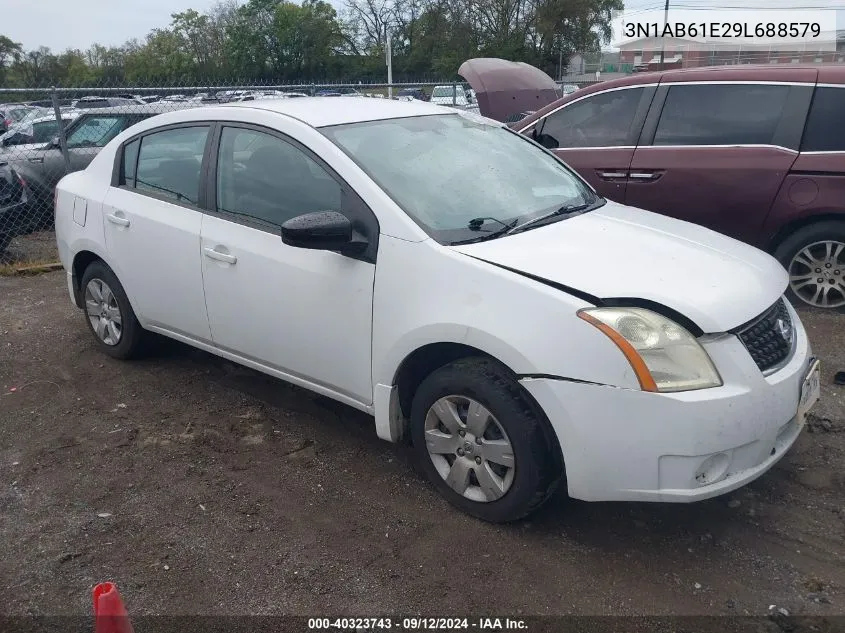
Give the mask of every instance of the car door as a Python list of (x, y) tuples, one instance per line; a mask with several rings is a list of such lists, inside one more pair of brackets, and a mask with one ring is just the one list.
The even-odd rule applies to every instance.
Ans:
[(124, 286), (136, 312), (146, 327), (171, 334), (188, 341), (209, 342), (211, 337), (204, 301), (200, 255), (200, 234), (202, 219), (200, 192), (201, 173), (208, 160), (206, 147), (211, 124), (192, 123), (154, 130), (124, 144), (118, 154), (119, 170), (103, 202), (103, 226), (110, 262)]
[(333, 171), (293, 139), (262, 128), (225, 124), (219, 135), (209, 190), (210, 211), (203, 220), (201, 251), (206, 303), (215, 346), (284, 376), (328, 389), (364, 404), (372, 403), (371, 356), (372, 309), (375, 251), (360, 259), (333, 252), (295, 248), (282, 243), (279, 226), (292, 217), (315, 211), (339, 211), (377, 238), (377, 221), (365, 204)]
[(812, 93), (812, 85), (754, 82), (689, 82), (661, 85), (631, 164), (625, 202), (631, 205), (699, 224), (748, 242), (755, 241), (783, 180), (796, 158), (804, 119)]
[(629, 167), (634, 153), (636, 141), (655, 91), (655, 86), (635, 85), (590, 94), (568, 102), (560, 108), (551, 112), (534, 125), (533, 138), (552, 151), (580, 174), (600, 195), (618, 202), (624, 202)]

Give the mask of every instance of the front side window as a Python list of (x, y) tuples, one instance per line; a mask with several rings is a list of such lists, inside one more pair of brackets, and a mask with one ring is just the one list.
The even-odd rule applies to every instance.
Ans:
[(341, 211), (342, 193), (340, 184), (318, 164), (297, 147), (273, 135), (251, 129), (224, 127), (221, 135), (217, 173), (217, 211), (254, 219), (273, 226), (279, 226), (293, 217), (317, 211)]
[(67, 144), (69, 148), (96, 147), (103, 147), (125, 128), (125, 117), (120, 115), (101, 115), (86, 117), (80, 120), (78, 125), (69, 134)]
[(411, 217), (434, 238), (447, 244), (478, 238), (509, 225), (513, 226), (558, 210), (594, 204), (597, 198), (592, 190), (557, 158), (541, 149), (524, 137), (501, 126), (456, 113), (384, 120), (326, 127), (319, 130), (346, 153)]
[(551, 114), (546, 118), (542, 128), (545, 146), (555, 148), (582, 147), (607, 147), (628, 145), (632, 125), (644, 88), (632, 88), (611, 91), (588, 97), (570, 104)]
[(840, 88), (830, 87), (816, 88), (805, 129), (801, 147), (801, 151), (845, 151), (845, 87)]
[(655, 134), (653, 145), (712, 145), (773, 144), (775, 134), (788, 98), (790, 87), (785, 85), (733, 84), (701, 84), (697, 85), (674, 85), (669, 90)]
[(135, 188), (140, 191), (148, 192), (181, 203), (198, 204), (202, 161), (209, 129), (208, 125), (178, 128), (152, 133), (141, 138), (136, 163), (132, 154), (134, 142), (127, 145), (126, 149), (129, 153), (124, 155), (124, 168), (125, 178), (129, 179), (135, 170)]

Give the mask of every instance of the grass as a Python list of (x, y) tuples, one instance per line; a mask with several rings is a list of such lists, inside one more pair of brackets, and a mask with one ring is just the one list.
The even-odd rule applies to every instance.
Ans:
[(36, 261), (17, 262), (4, 264), (0, 263), (0, 276), (30, 275), (39, 274), (61, 269), (63, 264), (50, 260), (34, 260)]

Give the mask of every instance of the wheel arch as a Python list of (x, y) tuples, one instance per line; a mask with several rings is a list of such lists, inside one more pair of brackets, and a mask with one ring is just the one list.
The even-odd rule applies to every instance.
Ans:
[(787, 239), (797, 231), (811, 225), (826, 222), (840, 222), (845, 224), (845, 210), (829, 209), (813, 210), (810, 214), (796, 218), (780, 228), (775, 234), (771, 236), (765, 245), (767, 252), (774, 254)]
[(75, 253), (71, 262), (70, 271), (74, 302), (80, 309), (84, 307), (82, 302), (81, 281), (85, 271), (90, 264), (96, 261), (101, 261), (113, 271), (117, 275), (119, 274), (110, 263), (99, 248), (92, 243), (86, 243), (79, 248)]
[[(523, 396), (537, 414), (544, 419), (552, 441), (562, 459), (562, 449), (544, 410), (529, 391), (519, 382), (519, 375), (533, 371), (526, 368), (527, 359), (507, 346), (494, 352), (481, 336), (473, 336), (471, 330), (463, 341), (432, 341), (421, 344), (406, 353), (395, 369), (390, 386), (378, 385), (375, 406), (377, 432), (384, 440), (399, 441), (407, 438), (413, 397), (422, 381), (437, 369), (460, 359), (474, 357), (491, 360), (501, 366), (516, 382)], [(384, 388), (382, 407), (379, 403), (378, 387)]]

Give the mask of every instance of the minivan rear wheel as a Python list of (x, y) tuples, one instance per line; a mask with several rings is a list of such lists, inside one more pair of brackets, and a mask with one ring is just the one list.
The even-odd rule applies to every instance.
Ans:
[(814, 224), (801, 228), (782, 242), (776, 251), (775, 256), (789, 273), (788, 298), (794, 303), (802, 303), (816, 308), (831, 309), (845, 307), (845, 222), (828, 221)]
[(451, 363), (435, 371), (422, 382), (414, 395), (411, 411), (411, 436), (414, 452), (420, 467), (441, 495), (458, 508), (483, 520), (497, 523), (517, 520), (526, 516), (542, 505), (556, 489), (563, 472), (562, 459), (554, 433), (544, 415), (527, 396), (510, 371), (494, 360), (485, 358), (466, 358)]

